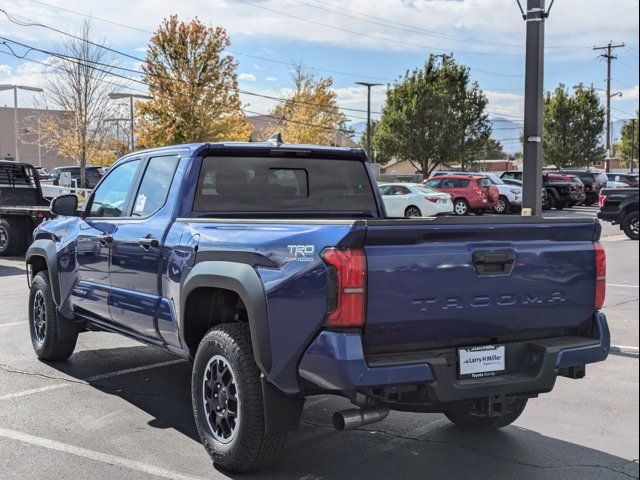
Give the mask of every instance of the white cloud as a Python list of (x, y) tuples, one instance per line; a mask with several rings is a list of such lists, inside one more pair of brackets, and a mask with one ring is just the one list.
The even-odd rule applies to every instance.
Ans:
[(265, 78), (265, 81), (270, 82), (277, 82), (278, 80), (278, 78), (274, 76), (269, 76)]
[(0, 75), (10, 75), (12, 71), (12, 67), (8, 65), (0, 64)]
[(632, 101), (636, 103), (640, 100), (640, 85), (636, 85), (633, 87), (622, 90), (622, 97), (614, 97), (612, 100), (615, 102), (627, 102)]
[(254, 74), (250, 73), (241, 73), (238, 75), (238, 79), (241, 80), (245, 81), (254, 82), (256, 81), (256, 77)]

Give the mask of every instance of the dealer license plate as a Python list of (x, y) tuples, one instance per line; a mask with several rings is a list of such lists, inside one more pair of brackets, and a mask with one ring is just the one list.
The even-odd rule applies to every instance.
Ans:
[(505, 346), (491, 346), (483, 346), (463, 348), (458, 348), (459, 372), (460, 377), (473, 378), (477, 378), (489, 376), (494, 376), (505, 371)]

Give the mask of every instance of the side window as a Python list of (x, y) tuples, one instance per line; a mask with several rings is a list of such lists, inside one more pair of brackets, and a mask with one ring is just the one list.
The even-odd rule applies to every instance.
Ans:
[(453, 179), (444, 179), (442, 182), (442, 186), (441, 188), (445, 189), (456, 188), (455, 180)]
[(410, 191), (405, 187), (400, 187), (402, 186), (398, 187), (397, 186), (397, 190), (396, 194), (399, 195), (406, 195), (410, 194)]
[(441, 181), (440, 179), (434, 179), (426, 182), (426, 185), (432, 188), (438, 188), (439, 185)]
[(384, 185), (380, 187), (380, 194), (383, 195), (389, 195), (390, 186), (388, 185)]
[[(465, 188), (469, 186), (470, 182), (470, 180), (461, 179), (457, 179), (456, 181), (455, 179), (455, 188)], [(487, 186), (490, 185), (490, 181), (486, 180)]]
[(92, 217), (122, 217), (127, 195), (134, 179), (140, 160), (134, 160), (122, 164), (111, 170), (105, 179), (94, 192), (89, 211), (87, 216)]
[(178, 164), (178, 156), (152, 157), (147, 166), (135, 199), (133, 206), (132, 216), (137, 217), (144, 217), (149, 216), (156, 212), (165, 204), (176, 168)]

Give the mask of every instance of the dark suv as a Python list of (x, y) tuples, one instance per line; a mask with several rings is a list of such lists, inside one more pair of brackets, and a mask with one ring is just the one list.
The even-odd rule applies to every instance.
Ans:
[(585, 187), (585, 205), (589, 206), (597, 203), (600, 190), (606, 186), (608, 179), (606, 174), (600, 170), (571, 168), (560, 169), (560, 172), (575, 175), (582, 181)]
[[(64, 167), (59, 167), (55, 168), (50, 172), (49, 177), (53, 182), (54, 185), (60, 185), (60, 177), (63, 172), (70, 172), (72, 184), (76, 184), (80, 187), (80, 166), (66, 166)], [(102, 175), (100, 167), (88, 166), (85, 169), (85, 188), (94, 189)]]
[(628, 173), (607, 173), (608, 180), (612, 181), (625, 183), (631, 187), (639, 187), (639, 179), (638, 174)]

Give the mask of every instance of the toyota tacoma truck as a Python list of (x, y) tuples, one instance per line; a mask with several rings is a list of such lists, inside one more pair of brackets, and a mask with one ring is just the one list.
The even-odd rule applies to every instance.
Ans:
[(332, 415), (337, 430), (353, 429), (385, 418), (391, 410), (443, 413), (461, 429), (486, 431), (507, 426), (517, 419), (530, 399), (553, 389), (557, 377), (583, 378), (586, 365), (606, 359), (611, 342), (605, 316), (601, 311), (605, 294), (605, 254), (599, 243), (599, 221), (585, 218), (491, 217), (388, 218), (364, 152), (360, 149), (292, 145), (276, 140), (263, 143), (207, 143), (140, 151), (120, 159), (101, 180), (79, 212), (76, 196), (60, 196), (51, 203), (56, 218), (39, 226), (25, 258), (29, 285), (29, 328), (36, 355), (43, 361), (65, 360), (72, 355), (79, 333), (89, 330), (115, 332), (192, 361), (192, 408), (202, 444), (218, 466), (233, 472), (247, 471), (269, 465), (284, 446), (286, 432), (297, 429), (306, 397), (331, 393), (349, 399), (354, 407)]

